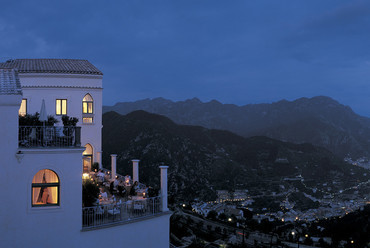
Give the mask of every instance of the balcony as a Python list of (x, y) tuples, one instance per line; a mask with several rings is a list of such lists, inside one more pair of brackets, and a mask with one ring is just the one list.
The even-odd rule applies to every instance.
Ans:
[(154, 197), (138, 200), (131, 200), (124, 202), (117, 202), (112, 204), (106, 205), (102, 205), (90, 207), (85, 207), (82, 209), (83, 223), (82, 227), (84, 230), (93, 228), (97, 228), (111, 225), (112, 224), (124, 224), (122, 223), (133, 221), (152, 216), (158, 215), (162, 213), (161, 197)]
[(79, 147), (82, 145), (80, 140), (81, 136), (81, 127), (69, 126), (20, 126), (18, 138), (19, 142), (19, 147), (26, 148), (58, 148)]

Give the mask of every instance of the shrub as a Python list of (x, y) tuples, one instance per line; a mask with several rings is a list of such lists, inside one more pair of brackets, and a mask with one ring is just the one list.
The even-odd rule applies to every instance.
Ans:
[[(44, 123), (39, 120), (39, 113), (37, 112), (34, 114), (28, 114), (24, 116), (19, 116), (19, 126), (42, 126)], [(46, 122), (45, 123), (46, 126), (52, 126), (57, 123), (60, 122), (53, 116), (49, 115), (48, 117), (48, 121)]]
[(74, 117), (70, 117), (66, 115), (65, 115), (63, 116), (62, 117), (62, 121), (64, 126), (76, 126), (77, 122), (78, 122), (78, 118)]

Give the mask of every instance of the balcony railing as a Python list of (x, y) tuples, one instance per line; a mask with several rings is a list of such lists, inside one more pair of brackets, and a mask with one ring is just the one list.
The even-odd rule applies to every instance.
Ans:
[(115, 204), (103, 205), (96, 206), (92, 207), (84, 207), (82, 210), (83, 223), (82, 224), (83, 229), (87, 229), (91, 228), (100, 227), (111, 224), (116, 223), (122, 223), (127, 222), (133, 220), (137, 220), (144, 217), (157, 215), (162, 212), (161, 203), (161, 197), (154, 197), (141, 200), (128, 200), (130, 201)]
[(81, 147), (80, 135), (81, 137), (81, 127), (69, 126), (19, 126), (19, 134), (18, 138), (19, 142), (19, 147), (35, 148), (39, 147), (43, 147), (47, 148), (54, 147), (58, 148), (65, 147)]

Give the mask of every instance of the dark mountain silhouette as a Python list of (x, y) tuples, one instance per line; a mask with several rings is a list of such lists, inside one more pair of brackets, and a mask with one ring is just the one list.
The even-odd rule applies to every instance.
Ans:
[(228, 131), (213, 130), (198, 126), (178, 125), (166, 117), (141, 111), (135, 111), (124, 116), (113, 112), (103, 114), (103, 164), (109, 167), (110, 163), (110, 154), (117, 154), (117, 172), (124, 175), (132, 173), (131, 159), (140, 159), (140, 180), (150, 185), (159, 185), (159, 166), (162, 162), (170, 166), (169, 173), (169, 188), (171, 195), (178, 199), (193, 199), (197, 197), (204, 199), (214, 199), (216, 189), (249, 189), (251, 193), (256, 192), (279, 192), (279, 186), (285, 178), (302, 178), (313, 187), (320, 188), (324, 183), (334, 191), (354, 184), (363, 179), (363, 170), (345, 163), (326, 149), (308, 144), (296, 144), (284, 142), (261, 136), (244, 138)]
[(103, 112), (114, 111), (121, 114), (126, 114), (136, 110), (141, 110), (166, 116), (178, 124), (203, 126), (212, 129), (228, 130), (244, 137), (258, 136), (258, 135), (295, 143), (311, 143), (315, 145), (323, 146), (342, 158), (348, 154), (353, 158), (357, 158), (361, 156), (369, 156), (370, 146), (370, 118), (360, 116), (353, 112), (350, 107), (343, 105), (328, 97), (320, 96), (311, 98), (301, 98), (294, 101), (284, 100), (270, 104), (251, 104), (243, 106), (238, 106), (231, 104), (223, 104), (215, 100), (204, 103), (196, 98), (190, 100), (174, 102), (162, 98), (148, 99), (132, 102), (122, 102), (112, 106), (103, 106)]

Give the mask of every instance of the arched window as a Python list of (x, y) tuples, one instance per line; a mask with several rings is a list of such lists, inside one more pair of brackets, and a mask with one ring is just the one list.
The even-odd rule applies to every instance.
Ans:
[(91, 167), (93, 159), (93, 148), (90, 144), (86, 144), (85, 147), (85, 151), (83, 153), (83, 173), (89, 173), (91, 171)]
[(82, 105), (83, 112), (81, 113), (86, 114), (93, 114), (93, 99), (90, 94), (86, 94), (83, 99), (83, 107)]
[(54, 171), (47, 169), (43, 169), (36, 173), (37, 174), (33, 177), (32, 186), (32, 207), (45, 206), (58, 206), (59, 204), (60, 184), (58, 175)]
[(82, 122), (86, 124), (92, 124), (93, 122), (94, 111), (93, 108), (93, 99), (90, 94), (86, 94), (83, 99), (82, 104)]

